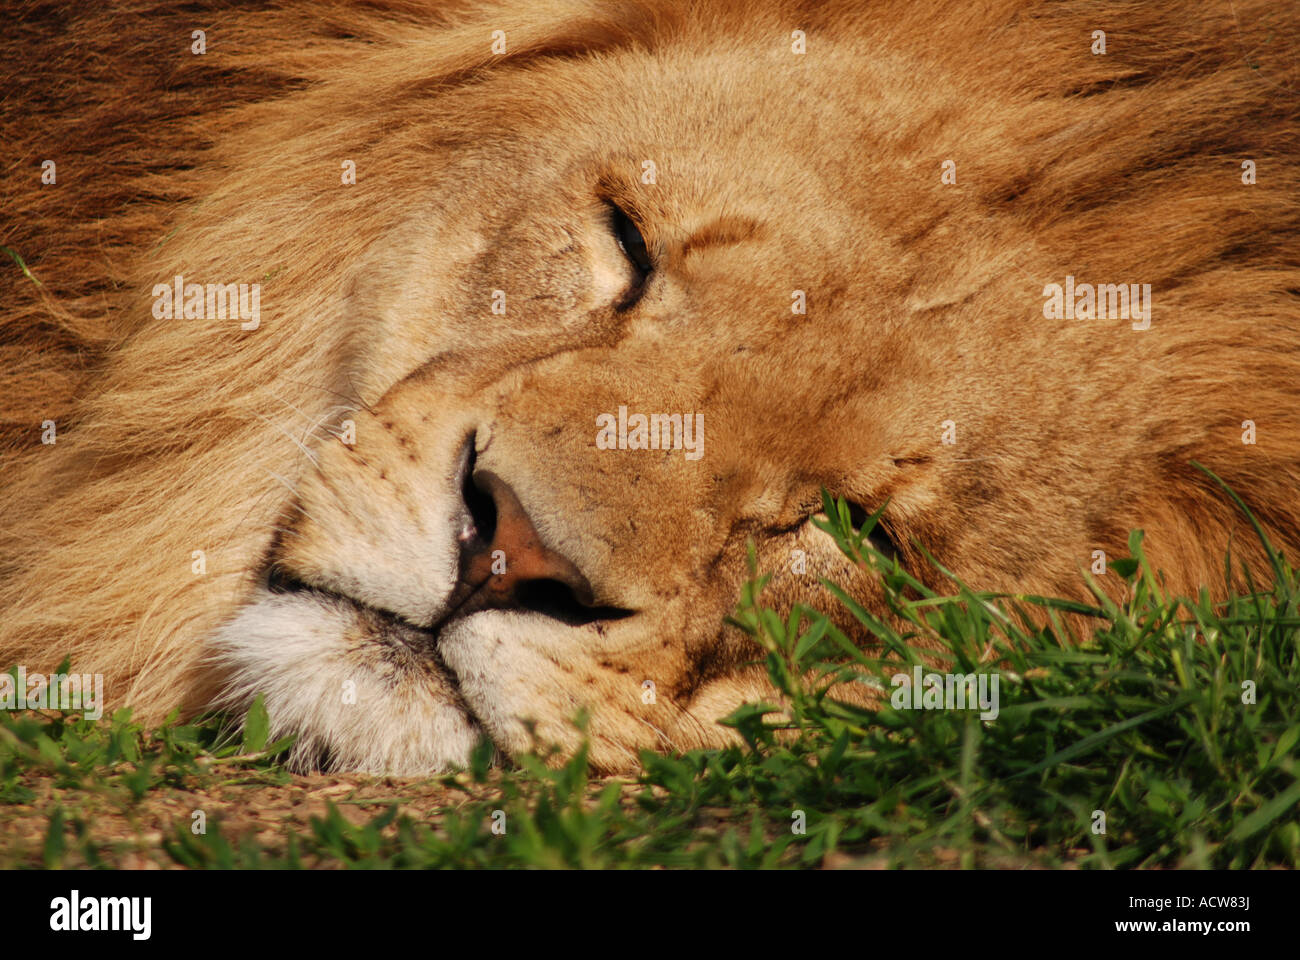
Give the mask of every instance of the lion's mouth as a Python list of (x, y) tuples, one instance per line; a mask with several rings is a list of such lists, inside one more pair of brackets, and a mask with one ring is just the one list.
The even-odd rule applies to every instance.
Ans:
[[(213, 638), (213, 654), (225, 686), (215, 706), (238, 710), (263, 692), (276, 734), (299, 733), (294, 762), (304, 768), (323, 766), (412, 773), (462, 762), (483, 734), (499, 744), (502, 729), (513, 738), (537, 704), (512, 700), (499, 678), (545, 668), (554, 644), (589, 646), (604, 641), (610, 623), (632, 617), (637, 611), (603, 601), (577, 566), (545, 542), (509, 483), (478, 465), (472, 433), (461, 445), (453, 465), (428, 495), (439, 503), (438, 516), (397, 547), (385, 550), (386, 539), (371, 540), (379, 548), (341, 557), (336, 549), (294, 554), (300, 535), (269, 558), (254, 596)], [(443, 574), (423, 577), (406, 577), (440, 551)]]
[[(336, 590), (305, 581), (281, 565), (275, 564), (267, 570), (264, 585), (267, 594), (281, 596), (286, 595), (311, 596), (319, 602), (347, 605), (366, 617), (375, 619), (402, 633), (415, 632), (427, 638), (430, 644), (435, 644), (444, 630), (482, 610), (504, 608), (477, 598), (478, 590), (469, 591), (464, 600), (431, 625), (420, 625), (394, 612), (364, 602)], [(566, 585), (557, 581), (544, 579), (521, 583), (513, 592), (513, 608), (539, 614), (569, 626), (582, 626), (632, 617), (636, 611), (614, 606), (590, 605), (583, 604)]]
[(365, 617), (374, 619), (403, 632), (412, 631), (428, 637), (431, 642), (435, 641), (443, 620), (433, 626), (424, 626), (414, 623), (398, 614), (380, 607), (365, 603), (337, 590), (307, 582), (278, 563), (271, 566), (266, 572), (264, 587), (267, 593), (278, 596), (293, 595), (305, 600), (313, 600), (319, 603), (346, 605)]
[[(225, 680), (214, 707), (240, 712), (259, 694), (265, 695), (275, 738), (297, 735), (290, 764), (297, 769), (355, 769), (399, 775), (415, 775), (466, 763), (471, 750), (483, 737), (505, 750), (499, 731), (527, 723), (537, 704), (500, 701), (495, 679), (516, 668), (534, 670), (535, 643), (549, 644), (557, 631), (598, 631), (580, 642), (591, 642), (606, 631), (605, 621), (633, 616), (629, 609), (584, 606), (561, 584), (539, 583), (517, 591), (517, 606), (507, 610), (485, 603), (463, 604), (432, 624), (421, 625), (391, 611), (303, 579), (279, 564), (269, 569), (259, 594), (214, 639), (214, 660)], [(477, 649), (494, 658), (516, 651), (524, 662), (513, 664), (498, 660), (480, 670), (474, 666)]]

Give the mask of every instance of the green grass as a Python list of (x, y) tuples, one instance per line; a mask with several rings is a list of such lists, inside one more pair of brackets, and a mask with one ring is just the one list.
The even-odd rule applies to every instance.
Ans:
[[(589, 780), (583, 751), (564, 763), (529, 757), (510, 769), (491, 769), (486, 744), (468, 769), (417, 785), (379, 782), (370, 799), (331, 801), (305, 825), (234, 829), (215, 816), (202, 834), (192, 833), (188, 810), (153, 807), (178, 792), (281, 790), (298, 781), (281, 766), (285, 743), (268, 745), (261, 703), (250, 712), (242, 740), (223, 733), (220, 720), (143, 731), (124, 710), (97, 723), (55, 712), (0, 717), (0, 819), (38, 818), (40, 843), (0, 842), (0, 866), (111, 866), (144, 847), (158, 861), (192, 867), (807, 867), (848, 865), (1006, 867), (1069, 865), (1088, 868), (1298, 866), (1300, 779), (1299, 583), (1287, 560), (1273, 552), (1275, 583), (1217, 606), (1207, 597), (1167, 597), (1134, 532), (1129, 556), (1110, 565), (1129, 587), (1118, 605), (1093, 585), (1094, 604), (973, 592), (957, 581), (940, 597), (879, 554), (850, 525), (846, 504), (827, 501), (828, 529), (848, 555), (879, 570), (894, 617), (879, 620), (831, 585), (849, 612), (880, 642), (876, 657), (859, 652), (821, 612), (799, 606), (784, 617), (763, 605), (763, 576), (747, 583), (733, 622), (751, 636), (784, 705), (747, 705), (725, 720), (743, 736), (742, 746), (671, 756), (644, 754), (641, 774), (622, 780)], [(827, 694), (835, 683), (881, 683), (921, 661), (915, 647), (922, 638), (939, 647), (926, 669), (999, 675), (1000, 716), (987, 724), (969, 710), (896, 710), (886, 697), (875, 709), (845, 705)], [(1089, 618), (1092, 636), (1064, 646), (1066, 614)], [(1105, 814), (1105, 834), (1094, 832), (1094, 810)], [(428, 801), (423, 808), (401, 801), (414, 791)], [(492, 832), (495, 811), (504, 813), (505, 833)], [(105, 835), (106, 810), (121, 827)], [(792, 831), (801, 811), (806, 830)]]

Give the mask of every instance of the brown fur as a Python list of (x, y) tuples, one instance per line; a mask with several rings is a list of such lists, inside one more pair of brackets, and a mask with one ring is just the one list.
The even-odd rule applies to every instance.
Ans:
[[(885, 522), (913, 569), (924, 569), (914, 540), (975, 586), (1078, 596), (1092, 549), (1122, 556), (1128, 529), (1145, 528), (1149, 552), (1175, 590), (1221, 584), (1225, 548), (1265, 571), (1249, 527), (1191, 462), (1205, 463), (1241, 494), (1281, 546), (1300, 547), (1300, 101), (1296, 63), (1299, 8), (1270, 0), (1073, 3), (860, 2), (234, 3), (163, 5), (127, 0), (107, 6), (26, 2), (2, 39), (3, 244), (21, 254), (40, 286), (0, 263), (0, 425), (4, 447), (0, 565), (0, 661), (106, 673), (111, 697), (149, 719), (208, 702), (221, 680), (204, 664), (204, 640), (246, 597), (284, 528), (300, 535), (276, 558), (323, 570), (348, 551), (346, 516), (328, 520), (326, 485), (392, 516), (454, 420), (490, 424), (496, 458), (547, 539), (585, 571), (603, 600), (640, 611), (639, 631), (609, 656), (560, 655), (555, 666), (608, 715), (596, 725), (610, 767), (636, 745), (709, 743), (718, 736), (700, 725), (761, 688), (739, 665), (753, 653), (721, 623), (744, 576), (744, 540), (755, 537), (777, 600), (821, 599), (816, 574), (845, 578), (868, 600), (876, 589), (805, 523), (822, 484), (871, 508), (891, 498)], [(603, 196), (637, 216), (660, 261), (643, 301), (623, 312), (593, 294), (603, 262), (585, 230)], [(707, 427), (704, 459), (594, 450), (592, 416), (623, 403), (640, 411), (704, 411)], [(150, 288), (178, 273), (201, 282), (263, 282), (261, 328), (246, 333), (227, 320), (154, 320)], [(1152, 329), (1136, 333), (1126, 321), (1044, 321), (1041, 288), (1070, 274), (1082, 282), (1152, 284)], [(648, 674), (680, 709), (676, 719), (636, 720), (636, 690)], [(580, 698), (559, 681), (526, 694), (552, 722)], [(346, 415), (359, 425), (355, 451), (329, 438)], [(509, 290), (507, 318), (489, 313), (492, 289)], [(809, 576), (788, 571), (794, 548), (809, 552)], [(808, 54), (790, 54), (790, 30), (807, 30)], [(338, 184), (343, 158), (357, 161), (357, 185)], [(656, 187), (637, 180), (645, 157), (660, 168)], [(188, 52), (193, 28), (207, 30), (207, 55)], [(1089, 53), (1091, 30), (1107, 30), (1107, 55)], [(58, 185), (39, 183), (45, 158), (58, 162)], [(790, 314), (794, 289), (807, 291), (808, 315)], [(1257, 162), (1258, 184), (1241, 183), (1241, 160)], [(43, 420), (57, 421), (58, 443), (40, 444)], [(944, 420), (957, 422), (958, 444), (939, 443)], [(494, 29), (510, 40), (505, 57), (489, 51)], [(956, 161), (957, 185), (940, 183), (943, 160)], [(1258, 444), (1242, 445), (1244, 419), (1257, 423)], [(207, 575), (189, 572), (196, 549), (206, 551)]]

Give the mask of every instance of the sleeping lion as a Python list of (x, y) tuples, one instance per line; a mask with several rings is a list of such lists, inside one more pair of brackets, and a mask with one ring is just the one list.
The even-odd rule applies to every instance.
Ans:
[(771, 606), (828, 605), (823, 577), (879, 610), (882, 588), (815, 525), (823, 489), (867, 514), (884, 507), (875, 541), (923, 581), (944, 582), (923, 551), (975, 588), (1082, 598), (1095, 556), (1121, 557), (1135, 527), (1171, 590), (1224, 589), (1225, 553), (1264, 582), (1268, 562), (1246, 518), (1197, 463), (1235, 489), (1279, 547), (1300, 547), (1300, 6), (1268, 0), (1170, 0), (1161, 4), (911, 0), (573, 0), (86, 3), (33, 0), (8, 16), (1, 42), (4, 284), (0, 286), (0, 658), (2, 665), (103, 675), (108, 700), (147, 721), (265, 699), (275, 736), (295, 734), (297, 765), (419, 775), (463, 763), (483, 736), (508, 758), (543, 742), (573, 744), (572, 716), (587, 707), (594, 767), (630, 769), (640, 751), (722, 745), (733, 732), (715, 722), (743, 702), (772, 696), (751, 640), (730, 625), (752, 541)]

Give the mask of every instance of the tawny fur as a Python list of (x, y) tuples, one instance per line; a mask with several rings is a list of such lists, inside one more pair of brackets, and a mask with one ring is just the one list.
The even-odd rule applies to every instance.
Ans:
[[(556, 428), (588, 448), (603, 403), (706, 412), (711, 450), (697, 475), (623, 455), (583, 462), (502, 440), (543, 532), (595, 568), (609, 598), (653, 604), (670, 593), (694, 611), (662, 624), (664, 649), (579, 672), (592, 699), (627, 697), (620, 676), (658, 658), (689, 718), (649, 743), (710, 743), (711, 733), (689, 733), (759, 688), (739, 667), (753, 652), (719, 624), (744, 576), (743, 541), (756, 538), (778, 602), (825, 597), (787, 569), (791, 549), (811, 550), (817, 571), (849, 578), (867, 599), (874, 590), (802, 525), (822, 485), (873, 508), (891, 497), (886, 523), (913, 569), (924, 569), (916, 541), (976, 587), (1079, 596), (1093, 549), (1120, 556), (1134, 526), (1173, 590), (1221, 589), (1227, 547), (1267, 580), (1262, 554), (1243, 518), (1191, 462), (1206, 464), (1245, 499), (1280, 547), (1300, 547), (1300, 7), (1272, 0), (1136, 2), (445, 2), (23, 3), (0, 39), (0, 139), (7, 151), (0, 205), (0, 242), (23, 257), (39, 287), (7, 258), (0, 266), (0, 516), (0, 663), (105, 673), (111, 700), (150, 720), (207, 704), (222, 682), (205, 659), (205, 641), (245, 599), (341, 417), (399, 407), (398, 433), (419, 445), (419, 418), (434, 395), (524, 431)], [(559, 239), (530, 221), (524, 243), (503, 209), (553, 209), (556, 235), (581, 197), (547, 189), (566, 175), (554, 153), (529, 154), (548, 123), (632, 174), (659, 156), (662, 190), (652, 196), (615, 184), (652, 222), (646, 238), (664, 253), (663, 285), (630, 320), (567, 281)], [(198, 281), (263, 282), (262, 328), (245, 333), (225, 320), (155, 321), (150, 290), (179, 272)], [(1153, 323), (1043, 320), (1041, 288), (1070, 275), (1082, 282), (1152, 284)], [(504, 270), (538, 313), (493, 318), (485, 301)], [(413, 376), (435, 355), (464, 381), (421, 396)], [(611, 767), (636, 744), (637, 719), (607, 725)], [(700, 110), (699, 147), (673, 125)], [(615, 74), (626, 88), (618, 99), (587, 90)], [(340, 160), (356, 161), (357, 185), (339, 185)], [(807, 291), (808, 316), (789, 314), (793, 289)], [(207, 54), (190, 53), (191, 30), (206, 30)], [(57, 185), (40, 184), (44, 159), (57, 161)], [(794, 29), (807, 31), (807, 54), (789, 52)], [(958, 444), (939, 443), (945, 420), (957, 423)], [(1089, 52), (1095, 29), (1106, 30), (1106, 55)], [(509, 52), (492, 54), (491, 31), (504, 30)], [(1258, 183), (1242, 184), (1242, 160), (1256, 162)], [(45, 420), (57, 422), (57, 444), (39, 442)], [(1259, 442), (1242, 444), (1242, 421), (1255, 421)], [(954, 160), (958, 183), (941, 183), (943, 161)], [(206, 574), (191, 573), (193, 551), (206, 552)], [(573, 316), (600, 319), (577, 333)]]

